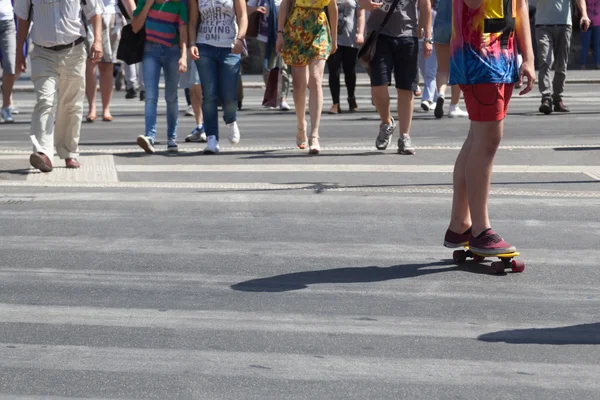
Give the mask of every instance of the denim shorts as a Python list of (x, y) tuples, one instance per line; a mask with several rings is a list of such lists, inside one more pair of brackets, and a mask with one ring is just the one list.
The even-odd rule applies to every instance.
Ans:
[(180, 74), (180, 78), (179, 85), (181, 88), (188, 89), (195, 85), (201, 85), (201, 82), (196, 64), (197, 63), (188, 56), (187, 63), (187, 69), (185, 73)]
[(433, 38), (435, 43), (442, 44), (449, 44), (451, 39), (452, 31), (452, 0), (439, 0), (437, 8), (437, 14), (434, 20), (433, 29)]
[(16, 34), (15, 23), (13, 19), (0, 21), (0, 50), (3, 56), (1, 62), (3, 71), (8, 75), (12, 75), (16, 73)]

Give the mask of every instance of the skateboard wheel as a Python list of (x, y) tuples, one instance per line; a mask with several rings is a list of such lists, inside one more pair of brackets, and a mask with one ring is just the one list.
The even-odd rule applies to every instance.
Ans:
[(463, 250), (455, 250), (453, 254), (453, 260), (457, 263), (462, 263), (466, 261), (466, 252)]
[(523, 261), (519, 260), (512, 260), (511, 265), (512, 263), (512, 271), (515, 273), (520, 273), (524, 271), (525, 267), (525, 265)]
[(493, 262), (491, 265), (494, 270), (496, 274), (503, 274), (505, 271), (505, 266), (503, 262)]
[(477, 262), (481, 262), (485, 260), (485, 257), (484, 256), (474, 255), (473, 258), (473, 260)]

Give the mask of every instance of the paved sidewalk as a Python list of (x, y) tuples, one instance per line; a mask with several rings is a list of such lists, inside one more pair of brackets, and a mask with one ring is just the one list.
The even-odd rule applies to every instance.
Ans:
[[(567, 74), (567, 84), (591, 84), (600, 83), (600, 70), (570, 70)], [(261, 75), (244, 75), (243, 80), (244, 88), (264, 88), (264, 83)], [(33, 92), (33, 85), (28, 74), (23, 74), (19, 80), (15, 85), (14, 92)], [(368, 87), (370, 83), (367, 73), (357, 73), (357, 87)], [(323, 85), (325, 87), (329, 87), (328, 80), (324, 78)], [(342, 78), (341, 80), (341, 85), (346, 86)], [(160, 87), (164, 89), (164, 84), (161, 83)]]

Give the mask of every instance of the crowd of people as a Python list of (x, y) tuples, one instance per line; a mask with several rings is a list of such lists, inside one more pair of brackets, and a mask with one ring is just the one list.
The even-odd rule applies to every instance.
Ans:
[[(267, 82), (271, 69), (280, 68), (279, 109), (289, 111), (288, 94), (291, 85), (297, 122), (296, 146), (313, 154), (320, 154), (319, 128), (323, 105), (323, 76), (328, 65), (333, 115), (344, 111), (340, 99), (340, 70), (344, 69), (349, 113), (359, 109), (355, 97), (357, 55), (370, 76), (372, 101), (382, 121), (374, 145), (385, 151), (398, 127), (398, 154), (416, 154), (410, 134), (415, 96), (421, 91), (418, 85), (419, 65), (424, 78), (421, 108), (443, 117), (447, 85), (451, 93), (448, 117), (470, 117), (469, 133), (455, 163), (452, 215), (444, 243), (448, 248), (468, 245), (479, 254), (494, 255), (516, 250), (493, 231), (486, 211), (493, 161), (503, 135), (504, 121), (514, 87), (526, 86), (519, 94), (529, 93), (535, 81), (534, 50), (538, 59), (542, 114), (570, 111), (562, 100), (572, 32), (571, 0), (506, 1), (494, 0), (250, 0), (149, 0), (84, 0), (62, 1), (15, 0), (0, 0), (0, 50), (2, 54), (3, 122), (13, 122), (12, 88), (19, 73), (25, 72), (28, 47), (31, 40), (31, 76), (37, 96), (29, 130), (34, 149), (30, 157), (31, 166), (43, 172), (51, 172), (54, 149), (68, 168), (79, 168), (79, 138), (86, 93), (89, 105), (86, 121), (96, 121), (97, 69), (99, 74), (103, 121), (113, 121), (110, 106), (120, 30), (128, 23), (134, 33), (146, 32), (141, 65), (123, 65), (127, 98), (145, 100), (145, 129), (136, 142), (146, 153), (155, 153), (159, 82), (162, 72), (167, 112), (167, 150), (177, 152), (178, 88), (183, 85), (197, 126), (184, 140), (195, 142), (206, 141), (205, 154), (219, 153), (219, 105), (222, 109), (229, 142), (236, 145), (241, 139), (237, 110), (241, 107), (241, 58), (248, 55), (247, 33), (256, 32)], [(589, 20), (586, 0), (575, 0), (584, 42), (591, 40), (598, 49), (596, 20)], [(397, 120), (392, 117), (389, 87), (394, 82), (397, 93)], [(593, 18), (598, 19), (597, 0), (588, 0)], [(458, 106), (462, 91), (467, 112)], [(310, 125), (306, 121), (307, 88)], [(553, 64), (555, 73), (551, 84), (550, 69)]]

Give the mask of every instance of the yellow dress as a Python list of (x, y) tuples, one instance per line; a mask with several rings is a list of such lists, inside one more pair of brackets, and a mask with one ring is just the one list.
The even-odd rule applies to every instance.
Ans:
[(328, 21), (324, 10), (329, 4), (331, 0), (296, 0), (294, 8), (285, 26), (284, 33), (284, 47), (282, 51), (282, 58), (287, 65), (299, 67), (306, 66), (316, 60), (325, 60), (330, 56), (332, 41)]

